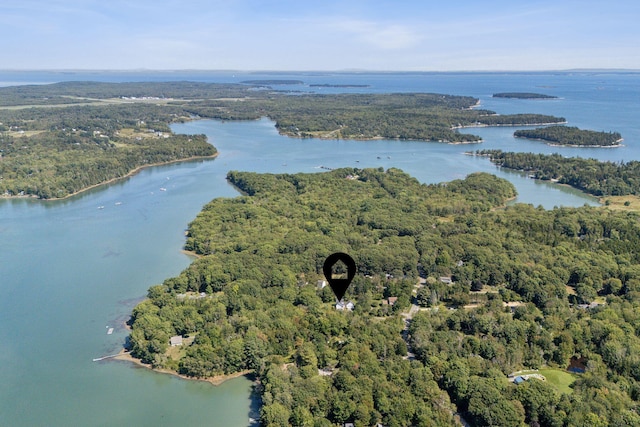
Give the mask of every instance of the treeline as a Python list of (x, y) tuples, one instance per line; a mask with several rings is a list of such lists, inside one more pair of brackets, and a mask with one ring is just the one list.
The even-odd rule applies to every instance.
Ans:
[(489, 115), (482, 115), (477, 118), (477, 124), (491, 126), (510, 126), (533, 125), (555, 124), (567, 122), (565, 118), (539, 114), (515, 114), (505, 115), (491, 114)]
[(539, 139), (548, 142), (560, 145), (581, 146), (611, 146), (618, 145), (622, 138), (621, 134), (617, 132), (601, 132), (589, 130), (583, 130), (576, 127), (560, 126), (551, 126), (542, 128), (523, 130), (517, 130), (514, 134), (515, 137), (534, 139)]
[(535, 179), (552, 180), (568, 185), (595, 196), (609, 196), (640, 195), (640, 162), (636, 161), (621, 163), (602, 161), (596, 159), (566, 158), (559, 154), (547, 155), (543, 154), (504, 152), (500, 150), (478, 150), (475, 154), (489, 157), (492, 162), (499, 166), (530, 173)]
[(180, 106), (137, 104), (121, 104), (80, 106), (72, 105), (62, 108), (37, 108), (11, 109), (0, 109), (0, 121), (7, 131), (17, 132), (22, 131), (51, 131), (70, 130), (74, 129), (88, 132), (96, 130), (112, 134), (121, 129), (128, 128), (147, 131), (148, 130), (170, 132), (169, 124), (178, 121), (185, 121), (191, 118)]
[[(261, 420), (264, 425), (329, 425), (353, 422), (357, 425), (452, 425), (455, 407), (474, 425), (634, 425), (640, 423), (637, 413), (640, 388), (640, 340), (635, 333), (640, 326), (640, 226), (636, 215), (589, 208), (547, 210), (521, 205), (495, 210), (515, 194), (511, 183), (483, 173), (442, 185), (422, 185), (399, 170), (343, 169), (321, 174), (278, 175), (232, 172), (227, 176), (246, 196), (211, 201), (190, 225), (186, 247), (202, 256), (178, 276), (150, 289), (149, 298), (133, 310), (130, 351), (143, 361), (195, 377), (250, 370), (260, 378), (262, 402)], [(359, 270), (344, 299), (355, 303), (354, 312), (336, 311), (331, 290), (317, 287), (325, 257), (339, 250), (353, 255)], [(573, 357), (586, 361), (587, 372), (576, 379), (570, 393), (561, 392), (552, 381), (531, 380), (517, 387), (505, 377), (516, 369), (549, 367), (564, 371)], [(191, 343), (175, 359), (166, 355), (170, 335), (188, 336)], [(401, 315), (413, 303), (429, 308), (415, 315), (404, 335)], [(607, 301), (601, 308), (583, 309), (578, 304)], [(502, 304), (507, 302), (520, 302), (513, 312)]]

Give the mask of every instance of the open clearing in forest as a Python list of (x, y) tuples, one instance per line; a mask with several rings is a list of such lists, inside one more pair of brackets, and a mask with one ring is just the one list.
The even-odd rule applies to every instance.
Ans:
[(554, 385), (560, 392), (570, 394), (574, 391), (570, 386), (577, 378), (577, 374), (572, 374), (564, 370), (552, 368), (539, 369), (538, 373), (544, 376), (550, 384)]
[(551, 368), (548, 367), (537, 370), (525, 370), (512, 373), (511, 376), (523, 376), (535, 374), (542, 375), (548, 383), (554, 386), (562, 393), (571, 394), (574, 390), (569, 386), (578, 378), (578, 374), (573, 374), (563, 369)]
[(640, 211), (640, 197), (633, 195), (629, 195), (625, 196), (610, 196), (604, 197), (600, 199), (600, 203), (602, 203), (605, 208), (613, 210), (636, 211)]

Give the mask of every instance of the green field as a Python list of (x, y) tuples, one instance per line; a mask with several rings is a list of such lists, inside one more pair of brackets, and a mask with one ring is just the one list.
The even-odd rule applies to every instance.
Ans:
[(561, 393), (571, 394), (574, 390), (569, 386), (577, 379), (577, 375), (561, 369), (551, 368), (545, 368), (538, 370), (524, 370), (512, 373), (513, 376), (522, 375), (539, 374), (545, 377), (546, 381), (556, 387)]
[(568, 394), (572, 394), (573, 390), (570, 386), (577, 378), (577, 374), (572, 374), (564, 370), (549, 368), (540, 369), (538, 373), (544, 376), (550, 384), (552, 384), (557, 387), (560, 392)]

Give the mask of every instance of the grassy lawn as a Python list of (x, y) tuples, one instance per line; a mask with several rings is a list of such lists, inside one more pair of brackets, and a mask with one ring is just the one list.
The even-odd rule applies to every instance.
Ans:
[(593, 302), (603, 305), (604, 304), (606, 304), (606, 298), (601, 296), (597, 296), (599, 297), (594, 298)]
[(186, 348), (193, 343), (196, 334), (192, 334), (192, 335), (183, 339), (183, 346), (168, 347), (168, 348), (165, 354), (170, 357), (174, 360), (180, 360), (186, 351)]
[(539, 374), (545, 377), (546, 381), (550, 384), (554, 385), (561, 393), (571, 394), (574, 391), (569, 386), (577, 379), (578, 375), (570, 373), (566, 370), (551, 368), (544, 368), (539, 370), (524, 370), (512, 373), (513, 376), (522, 375)]
[(626, 196), (610, 196), (601, 198), (600, 201), (605, 208), (612, 210), (637, 211), (635, 212), (640, 211), (640, 197), (631, 195)]
[(568, 386), (573, 383), (577, 377), (577, 375), (568, 372), (564, 370), (549, 368), (543, 368), (545, 369), (540, 369), (538, 373), (544, 376), (550, 384), (553, 384), (560, 392), (564, 393), (571, 394), (573, 390)]

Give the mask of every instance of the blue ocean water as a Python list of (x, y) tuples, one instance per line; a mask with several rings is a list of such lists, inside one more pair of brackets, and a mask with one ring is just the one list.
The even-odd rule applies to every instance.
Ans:
[[(216, 160), (189, 162), (145, 169), (134, 177), (63, 201), (43, 202), (28, 199), (0, 200), (0, 385), (0, 425), (104, 425), (123, 424), (146, 425), (247, 425), (251, 409), (251, 381), (241, 378), (217, 387), (154, 373), (123, 362), (92, 362), (92, 358), (116, 352), (125, 340), (124, 320), (149, 287), (179, 273), (191, 260), (180, 251), (184, 242), (184, 229), (206, 202), (216, 197), (232, 197), (238, 193), (224, 180), (229, 169), (269, 172), (321, 172), (320, 167), (399, 167), (427, 183), (461, 178), (473, 171), (489, 171), (512, 180), (519, 190), (519, 201), (547, 207), (595, 204), (593, 199), (566, 187), (534, 181), (521, 174), (500, 171), (485, 159), (465, 155), (464, 151), (485, 148), (576, 155), (615, 161), (640, 160), (640, 74), (591, 72), (529, 73), (301, 73), (179, 72), (0, 72), (0, 84), (40, 84), (69, 80), (120, 81), (188, 80), (232, 83), (262, 79), (298, 79), (305, 84), (277, 87), (289, 90), (317, 92), (399, 92), (420, 91), (477, 96), (483, 107), (501, 113), (533, 112), (565, 116), (570, 124), (586, 129), (619, 131), (624, 137), (624, 147), (612, 149), (561, 148), (512, 138), (513, 128), (481, 128), (468, 131), (483, 136), (483, 144), (466, 146), (410, 141), (325, 141), (289, 139), (278, 134), (271, 121), (233, 122), (199, 121), (173, 126), (176, 132), (207, 134), (220, 153)], [(560, 97), (553, 100), (521, 100), (492, 98), (492, 93), (505, 91), (538, 92)], [(313, 84), (366, 85), (358, 88), (309, 86)], [(116, 329), (112, 335), (107, 335), (108, 326)]]

